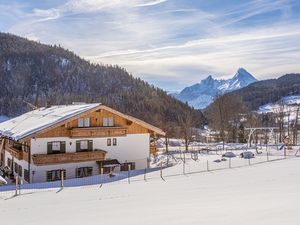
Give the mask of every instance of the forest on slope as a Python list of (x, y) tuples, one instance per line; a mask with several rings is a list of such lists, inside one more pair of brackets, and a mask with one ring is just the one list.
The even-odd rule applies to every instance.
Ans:
[(201, 111), (192, 109), (188, 105), (181, 102), (170, 96), (164, 91), (149, 84), (138, 78), (135, 78), (124, 69), (116, 65), (104, 65), (91, 63), (79, 57), (72, 52), (59, 46), (51, 46), (43, 44), (10, 34), (4, 33), (0, 33), (0, 78), (1, 82), (0, 97), (0, 115), (5, 115), (11, 117), (19, 115), (30, 110), (27, 102), (39, 107), (57, 104), (70, 104), (73, 102), (99, 102), (146, 121), (152, 124), (163, 128), (180, 126), (187, 118), (192, 119), (194, 127), (198, 127), (203, 124), (204, 118)]

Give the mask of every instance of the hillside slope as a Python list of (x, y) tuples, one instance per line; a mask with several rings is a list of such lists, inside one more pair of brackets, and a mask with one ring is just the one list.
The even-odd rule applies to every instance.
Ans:
[(68, 104), (74, 101), (91, 102), (100, 102), (123, 112), (137, 117), (155, 125), (160, 126), (166, 123), (172, 123), (176, 124), (180, 119), (178, 118), (188, 114), (193, 116), (195, 126), (200, 125), (203, 117), (201, 112), (192, 109), (185, 104), (169, 96), (163, 91), (148, 84), (140, 79), (135, 78), (124, 69), (117, 66), (93, 64), (77, 56), (73, 53), (58, 46), (51, 46), (42, 44), (9, 34), (0, 33), (0, 79), (2, 83), (2, 87), (0, 90), (0, 115), (5, 115), (11, 117), (21, 114), (29, 110), (28, 105), (25, 101), (38, 106), (42, 106), (54, 104)]
[(234, 94), (240, 96), (244, 104), (251, 110), (258, 110), (260, 106), (270, 103), (275, 103), (283, 97), (294, 95), (300, 95), (300, 73), (294, 74), (288, 74), (281, 77), (277, 79), (270, 79), (256, 82), (238, 90), (236, 90), (226, 95)]

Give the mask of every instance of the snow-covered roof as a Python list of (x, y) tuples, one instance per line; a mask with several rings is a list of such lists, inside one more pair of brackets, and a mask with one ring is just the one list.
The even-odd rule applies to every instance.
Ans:
[(29, 112), (12, 119), (8, 120), (4, 122), (0, 123), (0, 135), (3, 136), (8, 137), (15, 140), (19, 140), (27, 137), (54, 125), (60, 124), (59, 123), (88, 111), (95, 109), (103, 109), (111, 112), (122, 117), (134, 122), (155, 132), (160, 135), (165, 135), (165, 133), (160, 129), (154, 126), (143, 121), (128, 115), (122, 113), (99, 103), (89, 104), (83, 104), (61, 105), (52, 106), (47, 108), (45, 107)]
[(11, 138), (15, 140), (19, 140), (53, 125), (80, 114), (100, 106), (100, 103), (96, 103), (92, 104), (81, 104), (63, 105), (59, 105), (48, 107), (49, 108), (44, 107), (24, 114), (17, 117), (4, 122), (0, 124), (0, 134), (7, 137)]

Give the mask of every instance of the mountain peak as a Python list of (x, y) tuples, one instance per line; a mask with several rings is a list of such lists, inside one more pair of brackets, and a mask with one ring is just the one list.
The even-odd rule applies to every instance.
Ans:
[(249, 82), (253, 82), (257, 81), (257, 79), (245, 69), (243, 68), (239, 68), (236, 73), (232, 79), (234, 79), (245, 80)]
[(216, 81), (212, 76), (213, 75), (209, 75), (209, 76), (201, 81), (201, 84), (209, 84), (207, 85), (212, 84)]
[(221, 80), (215, 79), (210, 75), (204, 79), (199, 83), (193, 85), (189, 87), (184, 88), (176, 97), (178, 99), (189, 104), (195, 108), (202, 109), (208, 106), (213, 100), (216, 94), (224, 94), (241, 88), (247, 86), (252, 83), (257, 81), (256, 78), (251, 75), (247, 70), (243, 68), (239, 68), (236, 73), (231, 79), (225, 80)]
[(245, 69), (243, 68), (239, 68), (236, 73), (233, 77), (230, 82), (233, 85), (231, 86), (235, 86), (235, 89), (239, 88), (244, 87), (252, 83), (257, 81), (258, 80)]

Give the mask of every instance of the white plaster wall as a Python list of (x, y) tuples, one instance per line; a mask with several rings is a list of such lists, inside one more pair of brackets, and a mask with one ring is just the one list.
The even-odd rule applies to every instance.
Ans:
[(54, 165), (41, 166), (37, 166), (33, 165), (32, 164), (31, 171), (35, 171), (33, 176), (31, 178), (31, 182), (35, 183), (38, 182), (43, 182), (47, 181), (47, 171), (65, 169), (66, 171), (66, 179), (76, 178), (76, 168), (83, 167), (93, 167), (93, 175), (95, 175), (99, 174), (99, 167), (96, 162), (81, 162), (79, 163), (70, 163)]
[[(149, 156), (150, 136), (149, 134), (130, 134), (123, 137), (110, 137), (112, 146), (107, 146), (107, 138), (90, 138), (72, 139), (67, 137), (53, 138), (41, 138), (31, 139), (31, 154), (47, 154), (47, 142), (60, 141), (66, 141), (66, 152), (76, 152), (76, 140), (93, 140), (93, 149), (99, 149), (107, 151), (106, 159), (117, 159), (120, 163), (129, 162), (135, 162), (136, 169), (144, 169), (147, 165), (147, 157)], [(43, 166), (39, 166), (31, 165), (31, 171), (35, 170), (34, 182), (42, 182), (46, 180), (46, 172), (51, 170), (62, 169), (66, 169), (66, 175), (67, 179), (74, 178), (75, 176), (75, 169), (78, 167), (93, 166), (93, 174), (99, 174), (98, 165), (94, 162), (83, 162), (79, 163), (70, 163), (54, 165)], [(113, 138), (117, 138), (117, 145), (113, 147)]]
[(90, 138), (72, 139), (67, 137), (53, 138), (43, 138), (31, 139), (31, 154), (47, 154), (47, 142), (60, 141), (66, 141), (66, 152), (76, 152), (76, 140), (93, 140), (93, 149), (99, 149), (107, 151), (106, 159), (117, 159), (121, 162), (130, 161), (138, 161), (142, 159), (146, 159), (149, 154), (150, 138), (150, 134), (130, 134), (124, 137), (110, 137), (111, 139), (116, 138), (117, 140), (117, 145), (113, 147), (113, 141), (111, 146), (107, 146), (107, 138)]

